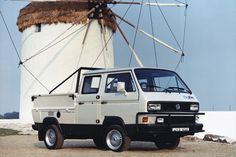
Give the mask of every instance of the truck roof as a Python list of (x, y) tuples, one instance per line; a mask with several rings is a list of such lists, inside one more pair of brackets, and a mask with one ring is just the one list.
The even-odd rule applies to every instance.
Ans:
[(127, 68), (103, 68), (105, 69), (100, 68), (102, 69), (90, 70), (83, 73), (84, 75), (91, 74), (97, 74), (106, 73), (113, 72), (132, 71), (136, 69), (156, 69), (170, 71), (172, 70), (161, 69), (154, 67), (129, 67)]
[[(78, 73), (78, 77), (77, 80), (80, 80), (81, 72), (81, 70), (88, 70), (84, 72), (83, 71), (82, 75), (88, 75), (99, 74), (106, 73), (117, 72), (128, 71), (132, 71), (136, 69), (155, 69), (169, 71), (176, 73), (173, 71), (164, 69), (160, 69), (155, 67), (136, 67), (120, 68), (101, 68), (85, 67), (81, 67), (78, 69), (69, 76), (55, 87), (48, 93), (50, 94), (65, 82), (77, 73)], [(79, 85), (78, 81), (76, 86), (78, 87), (78, 83)]]
[(84, 74), (93, 74), (102, 73), (106, 73), (120, 71), (130, 71), (136, 68), (103, 68), (105, 69), (101, 68), (101, 69), (91, 70), (84, 72)]

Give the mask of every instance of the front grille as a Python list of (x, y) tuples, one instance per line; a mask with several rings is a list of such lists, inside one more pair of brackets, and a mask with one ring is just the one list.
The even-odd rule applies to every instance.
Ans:
[(161, 105), (162, 109), (162, 111), (168, 111), (172, 112), (175, 111), (179, 111), (183, 112), (186, 111), (190, 111), (190, 103), (161, 103), (162, 107)]
[(190, 112), (190, 105), (192, 104), (196, 104), (198, 103), (182, 102), (147, 102), (150, 104), (161, 104), (161, 111), (166, 112)]

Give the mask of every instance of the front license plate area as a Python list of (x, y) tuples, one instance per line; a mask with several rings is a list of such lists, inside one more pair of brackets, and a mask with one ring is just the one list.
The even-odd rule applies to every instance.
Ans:
[(185, 127), (186, 128), (172, 128), (172, 132), (180, 132), (189, 131), (189, 128)]

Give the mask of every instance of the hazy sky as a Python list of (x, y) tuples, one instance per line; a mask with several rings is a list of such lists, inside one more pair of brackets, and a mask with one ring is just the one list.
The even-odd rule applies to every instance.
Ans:
[[(186, 54), (183, 61), (180, 65), (177, 71), (185, 81), (198, 98), (200, 102), (202, 110), (227, 110), (231, 107), (232, 110), (236, 110), (236, 69), (236, 4), (236, 0), (229, 0), (225, 1), (219, 0), (188, 0), (189, 5), (187, 15), (187, 24), (185, 48)], [(0, 115), (6, 112), (19, 111), (20, 75), (20, 68), (18, 68), (18, 60), (13, 48), (5, 27), (0, 17)], [(16, 22), (19, 10), (28, 3), (22, 2), (0, 0), (0, 9), (5, 18), (18, 50), (20, 51), (21, 45), (21, 34), (16, 26)], [(155, 62), (152, 41), (138, 33), (135, 48), (145, 66), (155, 66)], [(182, 44), (183, 27), (184, 17), (184, 8), (162, 8), (178, 40)], [(166, 25), (157, 7), (152, 8), (155, 35), (177, 48), (177, 46)], [(130, 52), (118, 33), (114, 36), (115, 62), (116, 67), (128, 67)], [(157, 50), (158, 64), (160, 68), (174, 69), (179, 59), (177, 55), (157, 44), (156, 43)], [(144, 7), (140, 26), (151, 33), (149, 13), (148, 7)], [(127, 19), (136, 24), (139, 7), (133, 6), (128, 13)], [(132, 44), (134, 36), (134, 31), (123, 23), (121, 26)], [(114, 7), (113, 10), (121, 14), (126, 10), (127, 7)], [(137, 65), (133, 59), (132, 66)], [(159, 2), (166, 2), (165, 0)]]

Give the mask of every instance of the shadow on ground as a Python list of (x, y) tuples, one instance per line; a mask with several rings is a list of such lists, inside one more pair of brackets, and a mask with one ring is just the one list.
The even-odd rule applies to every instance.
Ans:
[[(89, 149), (93, 149), (98, 150), (98, 149), (93, 142), (94, 141), (88, 140), (66, 140), (65, 139), (64, 144), (62, 149), (85, 149), (83, 148)], [(130, 147), (128, 151), (160, 151), (153, 142), (131, 142)], [(43, 141), (41, 142), (34, 143), (34, 146), (39, 148), (46, 149), (47, 149)], [(172, 151), (181, 151), (185, 149), (181, 146)], [(162, 151), (165, 151), (165, 149), (163, 150), (162, 148)], [(166, 151), (170, 151), (168, 150), (166, 149)], [(102, 150), (100, 151), (104, 151), (106, 150)]]

